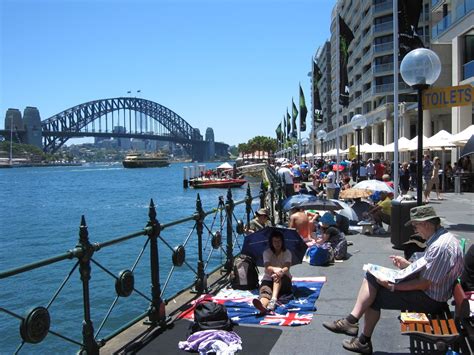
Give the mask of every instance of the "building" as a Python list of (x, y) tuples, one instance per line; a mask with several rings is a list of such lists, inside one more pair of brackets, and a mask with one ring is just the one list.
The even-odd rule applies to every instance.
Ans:
[[(350, 124), (351, 118), (357, 114), (363, 114), (367, 120), (367, 127), (362, 130), (361, 143), (386, 145), (393, 142), (394, 137), (393, 106), (394, 101), (393, 88), (394, 53), (393, 36), (393, 0), (338, 0), (331, 14), (331, 39), (317, 53), (316, 61), (321, 69), (322, 75), (318, 84), (323, 112), (329, 116), (328, 122), (313, 123), (313, 140), (318, 130), (323, 129), (328, 133), (322, 151), (327, 151), (336, 147), (336, 137), (340, 137), (338, 148), (342, 151), (357, 143), (357, 137)], [(417, 31), (426, 46), (435, 51), (440, 57), (443, 64), (442, 74), (434, 86), (447, 86), (473, 83), (474, 61), (474, 0), (455, 1), (435, 0), (424, 0)], [(455, 134), (473, 123), (472, 105), (457, 108), (423, 112), (423, 122), (424, 134), (428, 137), (442, 129)], [(417, 98), (413, 89), (406, 84), (399, 75), (399, 137), (413, 138), (416, 134), (417, 110)], [(339, 78), (338, 18), (339, 14), (355, 35), (348, 48), (349, 54), (347, 69), (349, 82), (349, 104), (347, 108), (339, 105)], [(321, 151), (321, 145), (315, 142), (315, 155)], [(380, 153), (388, 158), (393, 158), (393, 153)], [(330, 52), (330, 62), (328, 62), (328, 47)], [(339, 121), (339, 130), (335, 129)], [(331, 108), (324, 107), (330, 103)]]

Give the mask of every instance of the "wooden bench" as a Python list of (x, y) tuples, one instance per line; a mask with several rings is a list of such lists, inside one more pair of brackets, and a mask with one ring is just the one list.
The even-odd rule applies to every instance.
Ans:
[(410, 336), (423, 341), (436, 345), (437, 350), (441, 352), (445, 352), (449, 346), (458, 343), (461, 336), (459, 331), (461, 322), (469, 317), (469, 304), (468, 299), (463, 289), (459, 283), (456, 283), (453, 291), (453, 295), (455, 306), (454, 319), (446, 303), (446, 310), (441, 315), (427, 316), (430, 320), (430, 324), (411, 323), (405, 323), (401, 322), (401, 334)]

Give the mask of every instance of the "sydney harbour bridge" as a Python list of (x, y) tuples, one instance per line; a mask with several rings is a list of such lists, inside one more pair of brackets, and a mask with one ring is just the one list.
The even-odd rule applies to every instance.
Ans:
[[(5, 121), (5, 129), (0, 131), (0, 135), (8, 139), (12, 133), (14, 141), (41, 146), (45, 152), (55, 153), (69, 138), (87, 137), (116, 138), (131, 138), (143, 140), (151, 140), (166, 141), (180, 144), (193, 160), (201, 161), (211, 159), (216, 155), (221, 156), (227, 156), (228, 144), (215, 142), (212, 131), (209, 127), (204, 140), (198, 128), (194, 128), (180, 116), (168, 108), (155, 102), (141, 98), (125, 97), (112, 98), (96, 100), (80, 104), (65, 110), (41, 122), (38, 110), (33, 107), (25, 108), (23, 119), (20, 111), (16, 109), (9, 109), (6, 114)], [(211, 134), (207, 134), (210, 130)]]

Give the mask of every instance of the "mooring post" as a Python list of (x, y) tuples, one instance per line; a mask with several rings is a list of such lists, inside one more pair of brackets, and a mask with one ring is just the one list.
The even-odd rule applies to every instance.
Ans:
[(246, 209), (246, 215), (247, 221), (246, 225), (249, 226), (250, 224), (250, 215), (252, 211), (251, 205), (252, 203), (251, 189), (249, 183), (247, 186), (247, 191), (245, 199)]
[(275, 198), (275, 185), (272, 180), (270, 183), (270, 200), (271, 218), (271, 225), (274, 226), (275, 226), (275, 208), (274, 204)]
[(79, 231), (79, 241), (76, 247), (82, 249), (79, 258), (79, 272), (82, 283), (83, 295), (83, 307), (84, 319), (82, 325), (83, 346), (81, 347), (80, 354), (99, 354), (99, 346), (94, 337), (94, 330), (93, 323), (90, 316), (90, 304), (89, 281), (91, 277), (91, 272), (90, 261), (94, 252), (94, 247), (90, 244), (88, 236), (88, 230), (84, 216), (82, 214)]
[(198, 294), (204, 293), (207, 289), (207, 278), (205, 274), (204, 267), (203, 255), (202, 250), (203, 246), (202, 241), (204, 218), (205, 213), (202, 207), (202, 203), (199, 194), (197, 194), (196, 205), (196, 211), (194, 216), (196, 223), (196, 230), (198, 238), (198, 252), (197, 273), (197, 277), (195, 283), (195, 289)]
[(233, 268), (233, 232), (232, 223), (234, 206), (234, 202), (232, 198), (232, 193), (229, 187), (227, 194), (226, 208), (227, 230), (227, 237), (226, 256), (227, 260), (224, 268), (229, 273)]
[(147, 324), (155, 325), (165, 320), (165, 306), (161, 298), (161, 292), (159, 276), (159, 265), (158, 240), (161, 231), (161, 227), (156, 217), (156, 211), (153, 199), (150, 199), (149, 212), (148, 211), (149, 220), (147, 224), (147, 235), (150, 241), (150, 259), (151, 291), (152, 299), (147, 312), (148, 314), (148, 319)]

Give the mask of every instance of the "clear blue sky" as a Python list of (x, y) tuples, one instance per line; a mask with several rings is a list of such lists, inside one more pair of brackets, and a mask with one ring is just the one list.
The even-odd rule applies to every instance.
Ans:
[(22, 110), (27, 106), (38, 106), (42, 120), (78, 104), (97, 99), (126, 96), (128, 91), (141, 90), (141, 97), (154, 101), (171, 109), (204, 134), (207, 127), (213, 127), (216, 140), (232, 144), (238, 144), (258, 135), (275, 137), (275, 129), (293, 98), (298, 102), (298, 85), (301, 81), (309, 110), (311, 57), (330, 35), (330, 13), (336, 1), (326, 0), (99, 0), (0, 0), (1, 52), (0, 127), (4, 127), (5, 112), (10, 107)]

